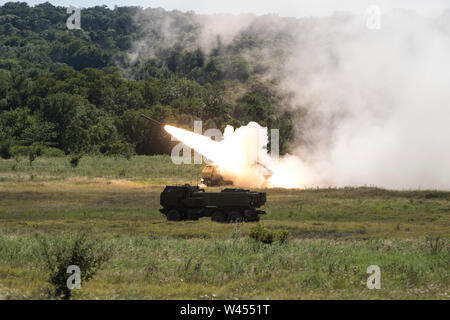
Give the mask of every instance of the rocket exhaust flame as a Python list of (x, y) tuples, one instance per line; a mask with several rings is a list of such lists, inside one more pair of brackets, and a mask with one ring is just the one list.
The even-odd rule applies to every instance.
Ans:
[(267, 152), (267, 145), (268, 141), (267, 128), (264, 128), (255, 122), (250, 122), (247, 126), (243, 126), (235, 130), (232, 126), (226, 126), (224, 133), (224, 139), (221, 141), (215, 141), (208, 137), (183, 129), (169, 125), (165, 125), (164, 128), (168, 133), (180, 141), (217, 165), (222, 176), (228, 180), (231, 180), (237, 186), (253, 188), (275, 187), (286, 188), (299, 188), (307, 184), (308, 176), (305, 166), (298, 158), (290, 155), (286, 155), (278, 160), (273, 159)]
[(218, 152), (220, 147), (219, 142), (215, 141), (208, 137), (183, 129), (179, 128), (169, 125), (164, 125), (164, 129), (170, 134), (174, 137), (182, 142), (191, 148), (195, 149), (199, 153), (210, 160), (214, 160), (214, 154)]

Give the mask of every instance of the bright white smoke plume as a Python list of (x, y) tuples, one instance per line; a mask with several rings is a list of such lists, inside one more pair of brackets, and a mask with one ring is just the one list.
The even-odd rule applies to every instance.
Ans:
[(222, 176), (227, 180), (233, 181), (235, 185), (240, 186), (257, 188), (260, 187), (271, 187), (294, 188), (304, 187), (309, 176), (304, 166), (298, 158), (288, 155), (278, 159), (271, 157), (267, 152), (266, 146), (268, 142), (267, 129), (262, 127), (255, 122), (250, 122), (248, 125), (235, 129), (231, 126), (226, 126), (222, 141), (215, 141), (208, 137), (186, 130), (168, 125), (164, 127), (166, 131), (189, 147), (194, 149), (211, 161), (218, 167)]
[[(450, 12), (440, 17), (425, 17), (410, 11), (402, 10), (389, 10), (382, 15), (380, 30), (368, 30), (364, 15), (337, 14), (331, 17), (316, 19), (301, 19), (289, 24), (294, 41), (282, 69), (271, 70), (267, 76), (281, 79), (279, 90), (293, 93), (289, 104), (293, 109), (301, 108), (307, 111), (305, 116), (296, 120), (297, 146), (282, 163), (288, 163), (290, 186), (352, 186), (371, 185), (388, 188), (403, 189), (429, 188), (450, 189)], [(208, 37), (213, 41), (211, 32), (225, 35), (224, 40), (229, 39), (238, 31), (227, 26), (236, 24), (204, 19), (204, 32), (198, 45), (207, 49)], [(239, 24), (245, 29), (256, 17), (250, 16), (248, 23), (239, 19)], [(267, 19), (273, 24), (278, 20)], [(274, 167), (269, 158), (268, 165)]]
[[(422, 188), (450, 189), (450, 89), (450, 35), (444, 33), (436, 22), (405, 11), (394, 11), (383, 16), (381, 30), (367, 30), (359, 19), (350, 19), (344, 23), (332, 24), (319, 29), (318, 34), (333, 36), (308, 46), (298, 45), (286, 67), (284, 86), (295, 93), (296, 102), (307, 107), (311, 116), (303, 123), (298, 123), (314, 144), (312, 148), (298, 148), (296, 153), (309, 162), (311, 170), (315, 173), (319, 185), (347, 186), (374, 185), (382, 187), (401, 189)], [(329, 28), (335, 28), (331, 34)]]

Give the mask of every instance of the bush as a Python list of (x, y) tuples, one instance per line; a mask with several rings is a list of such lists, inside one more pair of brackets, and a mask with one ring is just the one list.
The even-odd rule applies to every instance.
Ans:
[(111, 156), (123, 156), (128, 160), (130, 160), (133, 155), (135, 155), (135, 146), (134, 144), (122, 141), (118, 141), (118, 142), (113, 143), (110, 145), (102, 148), (102, 150), (106, 155)]
[(289, 235), (288, 231), (271, 231), (266, 228), (261, 224), (257, 224), (257, 225), (251, 228), (249, 233), (249, 237), (257, 241), (268, 244), (272, 244), (275, 240), (282, 244), (286, 243), (287, 240)]
[(249, 233), (249, 237), (257, 241), (265, 243), (270, 244), (273, 242), (273, 233), (268, 230), (261, 224), (257, 224), (257, 225), (251, 228)]
[(39, 154), (37, 155), (39, 156), (50, 157), (64, 157), (65, 155), (64, 151), (57, 148), (45, 146), (46, 145), (37, 144), (35, 144), (31, 146), (15, 145), (11, 147), (11, 154), (12, 154), (16, 156), (29, 156), (30, 150), (31, 149), (33, 148), (38, 149)]
[(0, 157), (4, 159), (9, 159), (12, 157), (11, 144), (9, 141), (5, 141), (0, 143)]
[(13, 145), (15, 146), (11, 146), (11, 153), (15, 156), (28, 156), (29, 150), (29, 146), (17, 145)]
[(78, 154), (74, 155), (72, 155), (70, 159), (70, 163), (73, 168), (77, 167), (82, 157), (82, 155)]
[(428, 246), (431, 253), (431, 254), (435, 255), (440, 253), (443, 249), (444, 248), (444, 244), (442, 240), (439, 236), (434, 237), (430, 235), (428, 235), (426, 236), (426, 240), (427, 246)]
[(48, 274), (48, 281), (52, 287), (50, 294), (56, 298), (61, 298), (69, 301), (71, 295), (71, 291), (67, 286), (67, 280), (70, 275), (67, 271), (67, 268), (72, 265), (76, 265), (80, 268), (81, 272), (80, 276), (82, 283), (91, 279), (98, 270), (111, 256), (111, 250), (108, 249), (100, 242), (88, 239), (87, 233), (80, 233), (77, 237), (65, 239), (62, 241), (59, 239), (54, 239), (50, 241), (42, 236), (38, 236), (38, 241), (40, 245), (40, 256), (44, 262), (44, 266)]
[(47, 157), (63, 157), (66, 155), (64, 151), (60, 149), (52, 147), (45, 147), (41, 149), (42, 151), (42, 156)]
[(426, 199), (431, 199), (442, 198), (446, 196), (446, 194), (445, 192), (437, 191), (432, 191), (425, 194), (425, 196)]
[(275, 236), (276, 240), (277, 241), (281, 244), (283, 244), (287, 242), (289, 236), (289, 232), (285, 230), (283, 230), (278, 232), (277, 232)]

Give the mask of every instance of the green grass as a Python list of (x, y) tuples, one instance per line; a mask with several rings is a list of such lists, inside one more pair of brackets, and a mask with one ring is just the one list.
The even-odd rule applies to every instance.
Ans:
[[(287, 245), (274, 244), (267, 245), (244, 238), (221, 240), (158, 238), (139, 236), (125, 236), (117, 238), (108, 238), (104, 240), (114, 251), (113, 257), (91, 281), (81, 285), (82, 289), (74, 292), (74, 298), (87, 299), (112, 299), (116, 298), (147, 299), (215, 298), (220, 299), (265, 299), (354, 298), (358, 299), (385, 298), (428, 298), (448, 299), (449, 274), (448, 241), (444, 243), (445, 249), (434, 253), (425, 239), (405, 240), (338, 241), (327, 239), (292, 241)], [(45, 298), (46, 279), (37, 255), (38, 245), (33, 237), (4, 237), (0, 239), (0, 255), (2, 263), (0, 267), (1, 293), (4, 298)], [(373, 264), (380, 266), (382, 274), (382, 290), (368, 290), (366, 286), (366, 268)]]
[[(345, 299), (349, 298), (364, 299), (449, 299), (450, 223), (450, 192), (436, 191), (392, 191), (373, 188), (356, 188), (299, 190), (267, 189), (267, 203), (264, 208), (269, 214), (262, 216), (262, 223), (270, 230), (287, 230), (290, 235), (287, 243), (267, 245), (255, 242), (248, 237), (249, 229), (256, 224), (219, 224), (202, 217), (199, 221), (167, 222), (159, 212), (159, 195), (166, 183), (184, 183), (197, 180), (202, 167), (193, 165), (175, 166), (167, 156), (144, 157), (139, 155), (128, 161), (121, 158), (83, 157), (78, 168), (71, 168), (68, 158), (38, 158), (31, 168), (23, 158), (13, 171), (14, 160), (0, 160), (0, 298), (46, 298), (46, 276), (38, 250), (35, 232), (50, 238), (67, 238), (86, 229), (92, 237), (103, 242), (113, 249), (113, 257), (96, 276), (74, 293), (73, 297), (81, 299), (149, 299), (214, 298), (235, 299), (311, 299), (322, 298)], [(366, 268), (373, 264), (381, 266), (382, 290), (366, 289)]]
[(77, 167), (73, 168), (70, 164), (70, 158), (66, 157), (49, 158), (47, 157), (37, 157), (31, 167), (27, 158), (20, 158), (18, 163), (14, 159), (6, 160), (0, 160), (0, 182), (27, 182), (32, 181), (39, 182), (58, 181), (70, 179), (74, 179), (81, 180), (99, 178), (110, 179), (125, 179), (138, 182), (143, 181), (160, 184), (169, 183), (176, 183), (197, 182), (203, 167), (200, 165), (173, 165), (168, 155), (160, 155), (151, 157), (143, 156), (135, 156), (128, 160), (122, 157), (86, 156), (82, 157)]

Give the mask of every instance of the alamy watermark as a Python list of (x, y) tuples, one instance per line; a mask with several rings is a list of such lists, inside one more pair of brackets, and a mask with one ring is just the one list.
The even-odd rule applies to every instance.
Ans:
[(68, 289), (71, 290), (76, 289), (80, 289), (81, 287), (81, 271), (78, 265), (70, 265), (67, 269), (66, 273), (71, 274), (68, 278), (66, 284)]
[(379, 266), (375, 265), (372, 265), (367, 268), (366, 273), (371, 275), (367, 278), (367, 282), (366, 284), (368, 289), (372, 290), (375, 289), (381, 289), (381, 271)]
[(381, 27), (381, 10), (379, 6), (375, 5), (370, 5), (366, 10), (366, 27), (370, 30), (379, 30)]
[(67, 8), (67, 14), (70, 14), (66, 22), (66, 25), (69, 30), (77, 29), (81, 29), (81, 12), (80, 8), (72, 6), (71, 6)]

